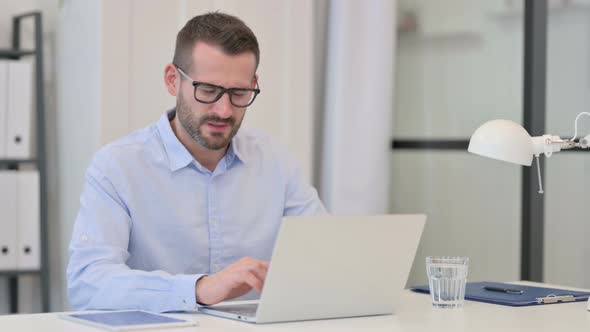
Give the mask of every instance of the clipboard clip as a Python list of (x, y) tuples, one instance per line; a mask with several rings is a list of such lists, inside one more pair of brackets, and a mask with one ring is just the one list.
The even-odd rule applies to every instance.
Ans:
[(545, 297), (537, 298), (536, 297), (537, 303), (544, 304), (546, 304), (564, 302), (572, 302), (576, 300), (576, 299), (577, 298), (572, 295), (562, 295), (558, 296), (554, 294), (550, 294)]

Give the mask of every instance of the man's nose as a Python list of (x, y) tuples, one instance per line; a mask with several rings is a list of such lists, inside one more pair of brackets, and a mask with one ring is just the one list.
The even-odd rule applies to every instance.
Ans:
[(212, 109), (215, 114), (222, 118), (227, 118), (231, 117), (233, 108), (232, 109), (232, 105), (230, 101), (230, 97), (229, 93), (224, 93), (219, 100), (214, 103)]

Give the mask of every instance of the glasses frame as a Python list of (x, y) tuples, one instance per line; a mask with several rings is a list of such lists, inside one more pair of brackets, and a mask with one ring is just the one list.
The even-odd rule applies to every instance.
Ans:
[[(187, 74), (178, 66), (174, 65), (182, 76), (186, 79), (192, 82), (194, 89), (193, 95), (196, 101), (205, 104), (211, 104), (216, 102), (226, 93), (228, 93), (230, 102), (234, 107), (245, 108), (251, 105), (261, 91), (257, 81), (257, 88), (252, 89), (246, 88), (225, 88), (225, 87), (209, 83), (196, 81)], [(197, 87), (204, 85), (220, 89), (220, 91), (216, 97), (211, 101), (205, 101), (201, 100), (196, 97)], [(254, 92), (254, 95), (248, 104), (244, 105), (236, 105), (233, 101), (233, 93), (237, 91), (250, 92)]]

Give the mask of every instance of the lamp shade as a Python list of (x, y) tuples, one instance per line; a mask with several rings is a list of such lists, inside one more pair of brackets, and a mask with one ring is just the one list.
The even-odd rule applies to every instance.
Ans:
[(483, 156), (499, 160), (527, 166), (531, 166), (534, 152), (532, 138), (522, 126), (512, 121), (506, 120), (493, 120), (485, 123), (478, 128), (471, 137), (468, 148), (469, 152)]

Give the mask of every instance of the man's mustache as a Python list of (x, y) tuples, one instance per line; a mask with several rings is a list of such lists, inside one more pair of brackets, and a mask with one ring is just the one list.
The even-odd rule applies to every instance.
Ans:
[(225, 123), (231, 125), (233, 125), (235, 121), (233, 117), (227, 118), (222, 118), (218, 116), (213, 115), (211, 116), (207, 116), (201, 119), (201, 124), (211, 121), (212, 122)]

